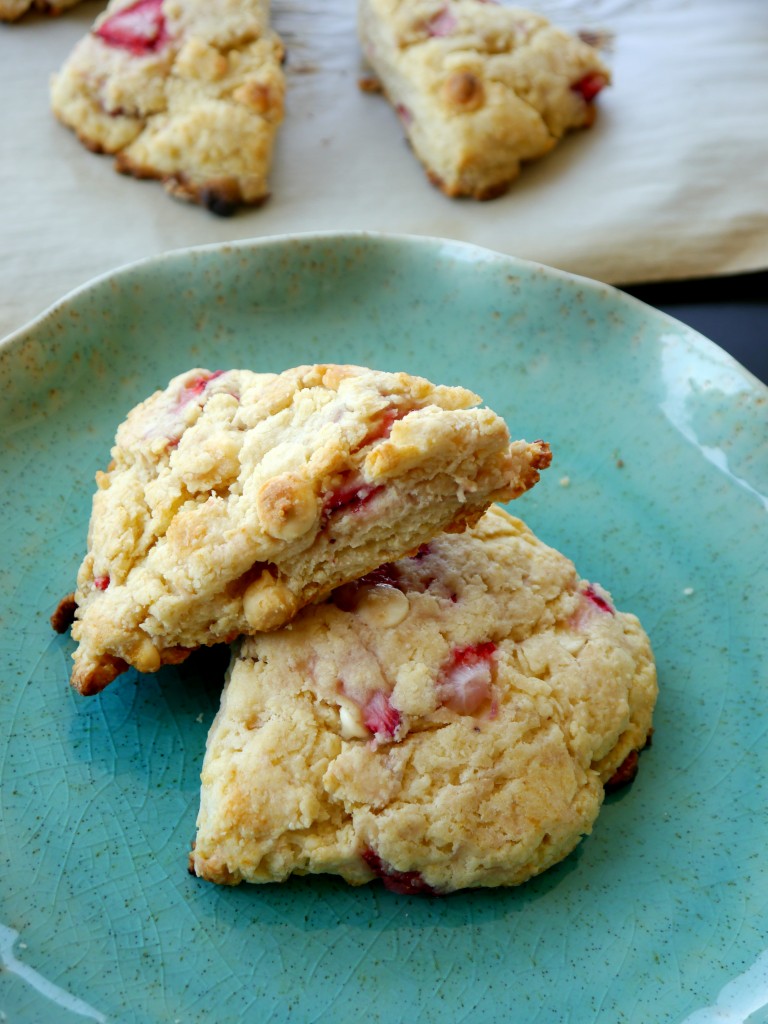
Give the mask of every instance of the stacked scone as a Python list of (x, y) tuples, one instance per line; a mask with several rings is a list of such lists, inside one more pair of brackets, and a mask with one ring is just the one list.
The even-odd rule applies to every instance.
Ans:
[(608, 593), (579, 579), (572, 564), (493, 503), (517, 497), (534, 484), (551, 457), (545, 442), (511, 441), (504, 422), (464, 388), (434, 386), (419, 377), (322, 364), (275, 374), (191, 370), (133, 410), (119, 430), (109, 470), (99, 475), (88, 541), (75, 595), (59, 609), (58, 628), (74, 613), (74, 685), (85, 694), (97, 691), (130, 665), (147, 672), (182, 659), (198, 646), (238, 640), (204, 762), (198, 832), (190, 867), (197, 875), (222, 883), (278, 881), (294, 874), (333, 872), (355, 885), (379, 876), (395, 891), (444, 893), (467, 886), (516, 885), (563, 858), (592, 827), (608, 783), (631, 770), (650, 733), (657, 684), (649, 641), (633, 616), (615, 610)]

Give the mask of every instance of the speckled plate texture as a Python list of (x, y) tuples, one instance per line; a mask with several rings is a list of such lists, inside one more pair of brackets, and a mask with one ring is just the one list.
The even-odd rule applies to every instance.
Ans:
[[(275, 239), (171, 254), (116, 272), (72, 294), (0, 348), (2, 471), (0, 762), (0, 1020), (15, 1022), (328, 1022), (483, 1022), (759, 1024), (768, 1020), (768, 829), (766, 825), (768, 574), (768, 391), (713, 344), (672, 320), (602, 285), (455, 242), (392, 237), (322, 235)], [(638, 613), (656, 648), (661, 688), (654, 738), (634, 785), (607, 800), (594, 831), (565, 862), (519, 889), (469, 892), (442, 899), (397, 896), (376, 883), (356, 890), (333, 878), (298, 879), (280, 886), (222, 889), (187, 875), (187, 854), (194, 832), (201, 761), (226, 659), (215, 649), (140, 681), (130, 672), (96, 698), (81, 699), (68, 685), (72, 641), (52, 633), (47, 618), (73, 582), (83, 551), (95, 470), (106, 465), (116, 426), (130, 407), (187, 367), (280, 369), (313, 361), (351, 361), (467, 385), (506, 417), (513, 435), (550, 441), (555, 464), (515, 508), (542, 538), (571, 555), (581, 574), (611, 589), (618, 606)]]

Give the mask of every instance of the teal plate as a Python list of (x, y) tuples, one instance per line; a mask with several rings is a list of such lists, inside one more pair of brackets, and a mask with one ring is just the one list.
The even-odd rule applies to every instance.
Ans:
[[(458, 243), (414, 238), (320, 235), (266, 240), (171, 254), (123, 269), (76, 292), (2, 346), (2, 477), (0, 785), (0, 1020), (15, 1022), (362, 1022), (607, 1022), (768, 1022), (768, 831), (766, 827), (768, 574), (768, 391), (710, 341), (609, 287)], [(314, 361), (351, 361), (469, 386), (506, 417), (513, 435), (550, 440), (555, 464), (515, 508), (543, 539), (570, 554), (582, 574), (610, 588), (618, 605), (639, 614), (655, 646), (661, 686), (654, 739), (634, 786), (607, 800), (594, 831), (565, 862), (518, 889), (468, 892), (441, 899), (397, 896), (374, 884), (354, 890), (335, 878), (299, 878), (281, 886), (218, 888), (186, 873), (206, 732), (217, 705), (223, 658), (214, 650), (149, 678), (127, 673), (98, 697), (83, 699), (67, 686), (72, 641), (51, 633), (47, 618), (73, 582), (84, 544), (95, 470), (104, 466), (117, 424), (130, 407), (175, 374), (194, 365), (275, 370)]]

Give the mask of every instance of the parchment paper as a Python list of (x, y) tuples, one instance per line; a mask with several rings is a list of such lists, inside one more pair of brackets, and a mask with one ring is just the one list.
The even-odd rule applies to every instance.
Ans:
[(92, 155), (51, 116), (47, 82), (104, 4), (92, 0), (55, 19), (34, 15), (15, 25), (0, 25), (0, 337), (25, 323), (72, 288), (127, 262), (179, 247), (274, 234), (322, 230), (371, 230), (457, 238), (617, 284), (732, 273), (768, 266), (768, 4), (760, 0), (544, 0), (535, 7), (566, 28), (603, 30), (614, 36), (607, 54), (616, 82), (600, 96), (598, 118), (592, 130), (571, 135), (543, 160), (528, 166), (508, 196), (484, 204), (447, 199), (434, 189), (404, 142), (397, 118), (382, 97), (360, 93), (357, 84), (363, 67), (355, 32), (354, 0), (273, 0), (273, 20), (288, 45), (288, 107), (272, 173), (272, 197), (266, 205), (225, 220), (167, 197), (159, 185), (116, 175), (110, 158)]

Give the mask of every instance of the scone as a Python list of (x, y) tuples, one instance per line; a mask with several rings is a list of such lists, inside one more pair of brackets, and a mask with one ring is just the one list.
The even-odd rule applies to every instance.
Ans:
[(184, 659), (195, 648), (282, 626), (303, 606), (328, 594), (332, 589), (410, 551), (444, 529), (459, 530), (476, 520), (493, 500), (514, 498), (533, 485), (551, 458), (546, 443), (510, 442), (507, 425), (489, 408), (473, 408), (480, 399), (464, 388), (435, 386), (422, 378), (349, 366), (314, 365), (269, 375), (242, 370), (186, 372), (133, 410), (119, 428), (109, 470), (98, 474), (85, 558), (79, 570), (76, 595), (54, 618), (56, 628), (65, 627), (67, 614), (76, 606), (73, 686), (84, 694), (97, 692), (130, 664), (145, 673)]
[(247, 639), (235, 657), (209, 737), (202, 773), (201, 802), (190, 869), (199, 876), (223, 884), (282, 881), (292, 874), (331, 872), (357, 885), (378, 876), (396, 892), (446, 892), (467, 887), (517, 885), (565, 857), (592, 828), (608, 784), (622, 765), (630, 766), (650, 735), (657, 685), (651, 646), (636, 617), (616, 610), (607, 592), (578, 578), (572, 562), (538, 540), (522, 522), (495, 506), (471, 529), (460, 535), (441, 535), (410, 556), (335, 591), (325, 603), (306, 609), (284, 630)]
[(275, 136), (283, 117), (285, 83), (282, 69), (283, 45), (269, 25), (269, 0), (112, 0), (86, 37), (79, 42), (52, 84), (52, 105), (56, 116), (92, 150), (116, 155), (116, 169), (139, 177), (161, 179), (170, 194), (204, 205), (217, 214), (230, 214), (241, 204), (260, 204), (269, 194), (268, 180)]
[(80, 0), (40, 0), (0, 0), (0, 21), (15, 21), (31, 10), (39, 11), (44, 13), (57, 14), (77, 4)]
[(592, 46), (556, 28), (540, 15), (482, 0), (359, 0), (359, 32), (364, 53), (383, 89), (399, 115), (406, 135), (431, 180), (447, 195), (489, 199), (504, 193), (519, 173), (521, 162), (538, 158), (550, 151), (568, 130), (591, 125), (595, 115), (594, 97), (609, 82), (609, 72)]

